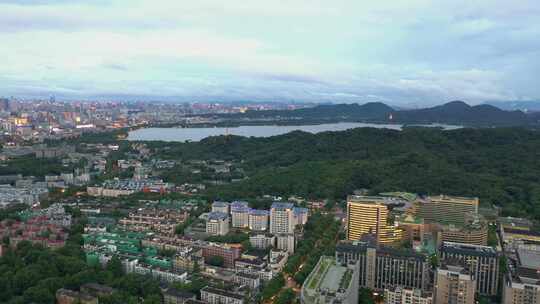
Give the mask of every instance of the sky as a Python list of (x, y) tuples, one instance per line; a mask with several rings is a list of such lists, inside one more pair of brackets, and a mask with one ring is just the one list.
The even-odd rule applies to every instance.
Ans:
[(521, 100), (540, 100), (540, 2), (536, 0), (439, 0), (351, 0), (266, 1), (252, 0), (95, 0), (91, 1), (69, 0), (0, 0), (0, 96), (35, 97), (55, 96), (70, 99), (139, 99), (193, 101), (253, 101), (364, 102), (379, 101), (397, 105), (432, 105), (454, 100), (462, 100), (474, 104), (490, 101)]

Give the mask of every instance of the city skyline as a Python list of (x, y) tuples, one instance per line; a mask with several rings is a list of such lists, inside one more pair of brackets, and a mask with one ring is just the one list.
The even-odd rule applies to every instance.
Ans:
[(535, 72), (540, 69), (538, 59), (540, 24), (540, 7), (533, 1), (520, 1), (516, 4), (502, 1), (476, 1), (472, 4), (465, 1), (387, 1), (375, 4), (348, 1), (315, 3), (306, 1), (280, 2), (198, 1), (194, 3), (109, 0), (91, 1), (26, 1), (0, 0), (0, 36), (3, 42), (0, 55), (8, 63), (0, 66), (0, 95), (33, 98), (54, 95), (61, 99), (130, 99), (196, 101), (224, 101), (247, 100), (259, 101), (358, 102), (380, 101), (396, 105), (434, 105), (457, 99), (476, 104), (487, 101), (540, 100), (540, 89), (535, 84)]

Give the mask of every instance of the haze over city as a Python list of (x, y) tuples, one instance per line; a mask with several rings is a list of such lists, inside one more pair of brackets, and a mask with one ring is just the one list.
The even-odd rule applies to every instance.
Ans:
[(458, 99), (475, 105), (487, 101), (540, 100), (537, 75), (540, 70), (540, 7), (536, 1), (359, 1), (137, 1), (110, 0), (88, 1), (0, 0), (0, 59), (0, 96), (26, 98), (47, 98), (53, 94), (60, 100), (104, 100), (231, 101), (243, 100), (289, 102), (293, 101), (359, 103), (378, 101), (396, 105), (432, 105)]

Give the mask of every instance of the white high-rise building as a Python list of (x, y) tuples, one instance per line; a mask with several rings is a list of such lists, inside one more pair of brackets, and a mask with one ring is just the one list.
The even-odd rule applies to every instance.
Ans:
[(221, 212), (212, 212), (208, 214), (208, 219), (206, 223), (206, 233), (212, 235), (224, 235), (228, 234), (229, 230), (229, 215)]
[(304, 225), (307, 223), (308, 217), (308, 212), (309, 212), (307, 208), (295, 207), (294, 206), (293, 211), (295, 221), (295, 225)]
[(239, 228), (245, 228), (249, 227), (249, 217), (250, 209), (247, 202), (236, 201), (231, 203), (230, 208), (232, 224), (232, 227)]
[(261, 210), (251, 209), (249, 213), (249, 228), (250, 230), (259, 231), (266, 231), (268, 228), (269, 216), (269, 212), (266, 210)]
[(227, 214), (229, 214), (229, 204), (228, 202), (218, 201), (214, 201), (212, 205), (212, 212), (219, 212)]
[(291, 234), (294, 232), (295, 224), (293, 209), (293, 203), (288, 203), (276, 202), (272, 204), (270, 212), (270, 233), (275, 234)]

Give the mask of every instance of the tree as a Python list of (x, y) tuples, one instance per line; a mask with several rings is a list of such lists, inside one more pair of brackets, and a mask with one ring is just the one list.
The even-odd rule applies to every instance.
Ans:
[(106, 266), (106, 270), (111, 272), (115, 278), (118, 278), (122, 276), (123, 274), (123, 269), (122, 264), (119, 258), (115, 255), (108, 262)]
[(224, 258), (220, 256), (211, 256), (207, 261), (208, 264), (213, 266), (222, 267), (224, 264)]
[(359, 293), (359, 303), (357, 304), (375, 304), (371, 290), (366, 288), (360, 288)]
[(294, 300), (296, 296), (295, 292), (290, 288), (288, 288), (279, 294), (279, 295), (275, 303), (278, 304), (288, 304), (293, 303)]
[(285, 281), (282, 275), (278, 273), (278, 275), (271, 279), (266, 285), (263, 290), (261, 294), (263, 300), (265, 301), (269, 299), (273, 296), (277, 294), (281, 288), (285, 285)]

